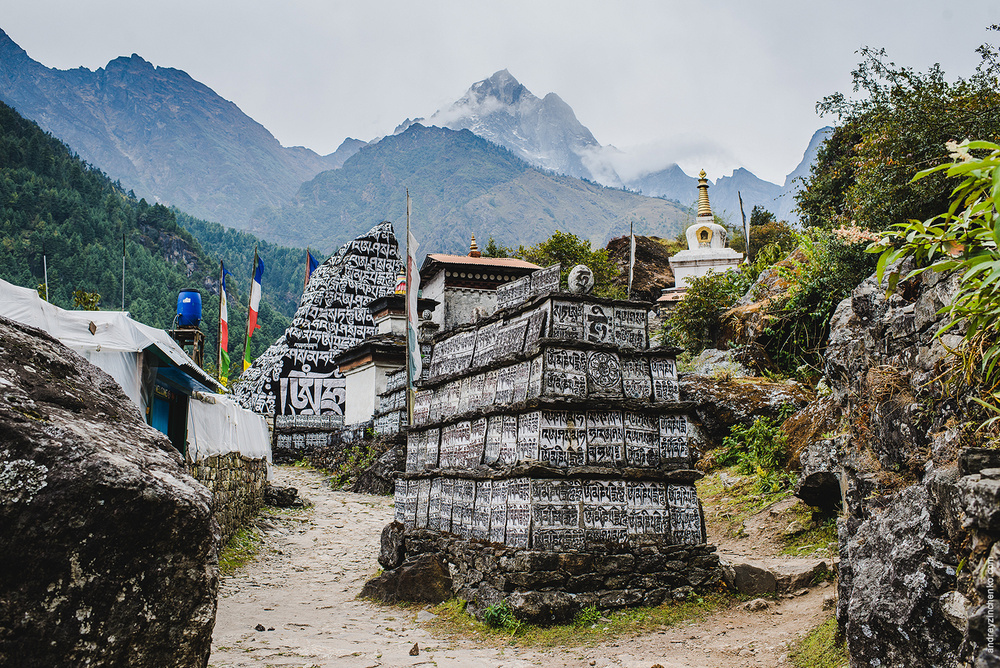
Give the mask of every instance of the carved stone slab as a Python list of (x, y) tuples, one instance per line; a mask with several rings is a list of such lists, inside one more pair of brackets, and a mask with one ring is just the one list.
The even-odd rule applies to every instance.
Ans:
[(526, 393), (526, 399), (538, 398), (542, 394), (544, 371), (543, 355), (539, 355), (528, 361), (529, 367), (529, 376), (528, 385)]
[(455, 425), (446, 425), (440, 429), (439, 448), (439, 467), (447, 469), (457, 468), (457, 454), (455, 444)]
[(622, 380), (621, 365), (618, 355), (612, 352), (591, 350), (587, 354), (587, 373), (588, 395), (612, 398), (622, 398)]
[(452, 374), (467, 370), (471, 364), (476, 343), (476, 330), (470, 330), (457, 333), (438, 342), (435, 346), (432, 358), (431, 378)]
[(506, 466), (515, 465), (518, 461), (518, 420), (517, 416), (511, 415), (505, 415), (503, 419), (503, 425), (501, 435), (500, 454), (499, 463)]
[(458, 396), (457, 414), (462, 414), (470, 410), (471, 388), (472, 376), (466, 376), (456, 383), (459, 387)]
[(442, 491), (442, 478), (433, 478), (430, 483), (428, 516), (428, 528), (434, 530), (440, 530)]
[(439, 452), (440, 430), (436, 428), (425, 430), (423, 439), (421, 444), (423, 453), (422, 462), (424, 468), (437, 468), (439, 465)]
[(553, 338), (579, 340), (584, 339), (584, 306), (581, 302), (551, 301), (549, 336)]
[(621, 480), (591, 480), (582, 482), (581, 491), (585, 537), (588, 544), (621, 543), (627, 539), (627, 513), (625, 501), (625, 483)]
[(551, 551), (560, 551), (583, 550), (586, 546), (584, 530), (578, 528), (572, 529), (562, 528), (558, 529), (538, 528), (532, 528), (532, 547), (535, 549)]
[(621, 411), (590, 411), (587, 415), (587, 443), (588, 463), (592, 465), (621, 465), (625, 460), (623, 417)]
[(542, 388), (542, 396), (555, 397), (576, 397), (585, 398), (587, 394), (587, 351), (565, 349), (547, 348), (545, 353)]
[(514, 307), (526, 301), (531, 295), (531, 279), (530, 275), (515, 280), (497, 287), (496, 291), (497, 305), (497, 310)]
[(491, 492), (491, 501), (490, 530), (489, 541), (496, 543), (504, 543), (507, 518), (507, 502), (508, 480), (494, 480)]
[(416, 519), (416, 527), (421, 528), (426, 528), (428, 520), (429, 502), (431, 480), (428, 478), (417, 480)]
[(416, 526), (417, 506), (418, 488), (417, 481), (410, 481), (406, 488), (406, 494), (404, 504), (404, 513), (405, 517), (404, 524), (411, 527)]
[(518, 462), (539, 461), (539, 448), (541, 425), (541, 411), (532, 411), (518, 416), (517, 456)]
[(659, 419), (659, 446), (661, 463), (673, 465), (686, 469), (690, 464), (690, 457), (688, 427), (687, 417), (683, 415), (661, 415)]
[(441, 480), (441, 501), (439, 523), (439, 531), (452, 533), (452, 512), (454, 497), (454, 480), (444, 476)]
[(513, 478), (508, 481), (506, 537), (505, 541), (508, 546), (527, 549), (530, 544), (531, 514), (531, 506), (530, 495), (531, 483), (528, 478)]
[(622, 368), (622, 374), (623, 394), (625, 398), (648, 401), (652, 394), (652, 384), (648, 358), (641, 355), (624, 355), (620, 357)]
[(530, 275), (531, 283), (531, 291), (532, 295), (542, 295), (559, 290), (561, 270), (561, 264), (556, 264), (534, 272)]
[(485, 445), (488, 422), (486, 416), (470, 421), (470, 442), (469, 451), (470, 457), (466, 464), (470, 468), (477, 466), (482, 463), (485, 453)]
[(494, 404), (498, 382), (499, 372), (498, 368), (484, 373), (484, 383), (481, 398), (481, 407), (487, 407)]
[(497, 387), (494, 404), (499, 405), (507, 405), (513, 403), (516, 387), (515, 382), (516, 366), (501, 367), (498, 371)]
[(650, 355), (650, 366), (653, 389), (653, 395), (654, 401), (663, 402), (675, 402), (679, 400), (679, 387), (675, 360), (670, 357)]
[(497, 334), (503, 326), (503, 321), (498, 321), (479, 327), (477, 331), (475, 349), (473, 359), (473, 368), (479, 368), (487, 365), (493, 361), (496, 342)]
[(614, 341), (619, 347), (640, 350), (644, 350), (648, 347), (647, 324), (647, 312), (641, 308), (616, 307), (614, 314)]
[(499, 463), (501, 455), (501, 444), (504, 421), (504, 415), (492, 415), (487, 418), (487, 428), (485, 442), (483, 461), (487, 466), (494, 466)]
[(587, 464), (586, 413), (560, 411), (541, 411), (538, 460), (551, 466), (562, 467), (582, 466)]
[(659, 448), (659, 427), (656, 419), (643, 414), (627, 412), (623, 413), (626, 461), (628, 466), (644, 468), (655, 468), (660, 465)]
[(419, 460), (422, 444), (423, 432), (413, 432), (407, 435), (406, 465), (406, 471), (410, 473), (416, 472), (418, 469)]
[(513, 366), (513, 382), (514, 386), (513, 399), (514, 402), (523, 402), (527, 397), (528, 387), (530, 380), (530, 374), (531, 366), (529, 361), (523, 361)]
[[(456, 479), (455, 484), (455, 499), (453, 503), (452, 516), (453, 532), (463, 536), (470, 537), (473, 527), (473, 519), (476, 491), (476, 480), (470, 480)], [(455, 519), (457, 515), (459, 519), (458, 531), (455, 530)]]
[(430, 405), (434, 394), (433, 390), (417, 390), (415, 394), (414, 407), (414, 426), (419, 426), (425, 424), (429, 421), (430, 409)]
[(605, 344), (610, 344), (614, 342), (613, 322), (615, 308), (609, 305), (591, 303), (583, 305), (585, 339), (590, 342)]
[(494, 351), (494, 359), (498, 360), (511, 358), (518, 355), (523, 351), (525, 338), (528, 326), (528, 318), (522, 317), (507, 322), (498, 331)]
[(472, 537), (481, 540), (488, 540), (490, 533), (490, 523), (492, 503), (491, 495), (492, 487), (492, 483), (490, 480), (476, 481), (476, 496), (473, 516), (472, 533)]
[(703, 542), (703, 532), (700, 508), (695, 487), (690, 485), (668, 485), (667, 490), (667, 499), (669, 508), (672, 537), (674, 543), (683, 544), (699, 544)]
[(536, 343), (538, 339), (545, 335), (546, 331), (545, 326), (548, 316), (548, 306), (544, 304), (524, 315), (528, 321), (525, 335), (524, 350), (527, 351)]
[(394, 496), (394, 520), (401, 523), (406, 523), (406, 516), (405, 507), (408, 481), (403, 479), (398, 479), (395, 481)]

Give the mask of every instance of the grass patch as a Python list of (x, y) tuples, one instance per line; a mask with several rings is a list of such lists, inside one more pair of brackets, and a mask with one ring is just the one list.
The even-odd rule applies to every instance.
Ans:
[(831, 617), (811, 631), (808, 635), (796, 642), (789, 654), (789, 659), (792, 665), (798, 668), (840, 668), (848, 664), (848, 655), (843, 639), (839, 634), (839, 630), (835, 617)]
[(706, 512), (711, 512), (725, 524), (726, 534), (730, 537), (738, 538), (745, 536), (744, 521), (764, 508), (793, 494), (791, 489), (785, 489), (772, 493), (762, 493), (757, 488), (755, 477), (738, 473), (735, 465), (714, 471), (695, 483), (698, 493), (706, 508)]
[(783, 545), (781, 554), (795, 556), (823, 551), (831, 554), (830, 543), (837, 543), (838, 537), (836, 517), (831, 517), (802, 532), (789, 536), (782, 536)]
[(494, 645), (529, 647), (593, 646), (623, 636), (635, 636), (684, 622), (696, 622), (715, 610), (736, 604), (739, 599), (720, 593), (713, 593), (700, 596), (692, 596), (683, 601), (665, 603), (661, 606), (634, 608), (605, 613), (592, 607), (583, 608), (571, 623), (541, 627), (514, 620), (508, 621), (498, 605), (494, 615), (495, 627), (482, 623), (466, 612), (464, 600), (453, 599), (440, 604), (431, 610), (438, 617), (430, 623), (436, 631)]
[(240, 568), (254, 559), (260, 551), (262, 546), (262, 535), (259, 529), (251, 525), (240, 529), (234, 534), (220, 552), (219, 557), (219, 570), (221, 575), (226, 576), (231, 575)]

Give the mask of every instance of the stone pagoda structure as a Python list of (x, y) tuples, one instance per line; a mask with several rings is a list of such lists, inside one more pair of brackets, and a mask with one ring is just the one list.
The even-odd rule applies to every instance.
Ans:
[(715, 581), (718, 561), (706, 538), (689, 445), (688, 405), (679, 401), (674, 349), (649, 349), (647, 323), (648, 303), (602, 299), (586, 294), (559, 291), (559, 267), (555, 265), (497, 289), (498, 310), (492, 316), (436, 336), (428, 375), (417, 390), (413, 424), (407, 432), (406, 471), (396, 480), (396, 521), (385, 529), (382, 542), (404, 546), (395, 552), (383, 550), (380, 560), (388, 570), (422, 554), (433, 553), (450, 563), (454, 591), (476, 612), (504, 598), (544, 597), (555, 621), (590, 603), (605, 608), (658, 603)]
[(690, 279), (706, 275), (711, 271), (722, 272), (739, 265), (743, 259), (743, 255), (728, 247), (726, 229), (714, 222), (708, 194), (709, 186), (705, 170), (700, 171), (698, 183), (698, 207), (696, 223), (686, 230), (687, 249), (679, 252), (668, 259), (675, 278), (675, 288), (664, 291), (665, 296), (669, 293), (682, 293), (687, 289)]

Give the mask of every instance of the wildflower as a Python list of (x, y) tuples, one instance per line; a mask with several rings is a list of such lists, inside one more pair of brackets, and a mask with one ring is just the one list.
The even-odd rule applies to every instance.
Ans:
[(954, 140), (949, 140), (945, 142), (945, 147), (949, 152), (949, 156), (955, 161), (969, 162), (973, 159), (968, 148), (969, 140), (967, 138), (960, 143), (958, 143)]

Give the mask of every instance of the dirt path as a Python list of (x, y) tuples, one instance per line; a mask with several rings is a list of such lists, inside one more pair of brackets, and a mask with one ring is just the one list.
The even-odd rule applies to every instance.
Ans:
[[(479, 645), (468, 640), (436, 636), (421, 627), (431, 614), (420, 608), (405, 609), (354, 600), (364, 582), (376, 572), (380, 530), (392, 517), (392, 498), (331, 491), (317, 472), (291, 467), (275, 467), (275, 484), (295, 486), (316, 505), (312, 511), (269, 520), (261, 557), (222, 582), (210, 667), (336, 667), (415, 666), (516, 668), (531, 666), (648, 668), (657, 663), (666, 668), (713, 666), (719, 668), (784, 665), (787, 644), (823, 620), (822, 599), (832, 588), (817, 588), (802, 596), (774, 601), (768, 610), (752, 613), (736, 607), (716, 612), (697, 625), (685, 624), (634, 638), (620, 638), (602, 646), (537, 650)], [(420, 646), (419, 656), (408, 655), (414, 643)]]

